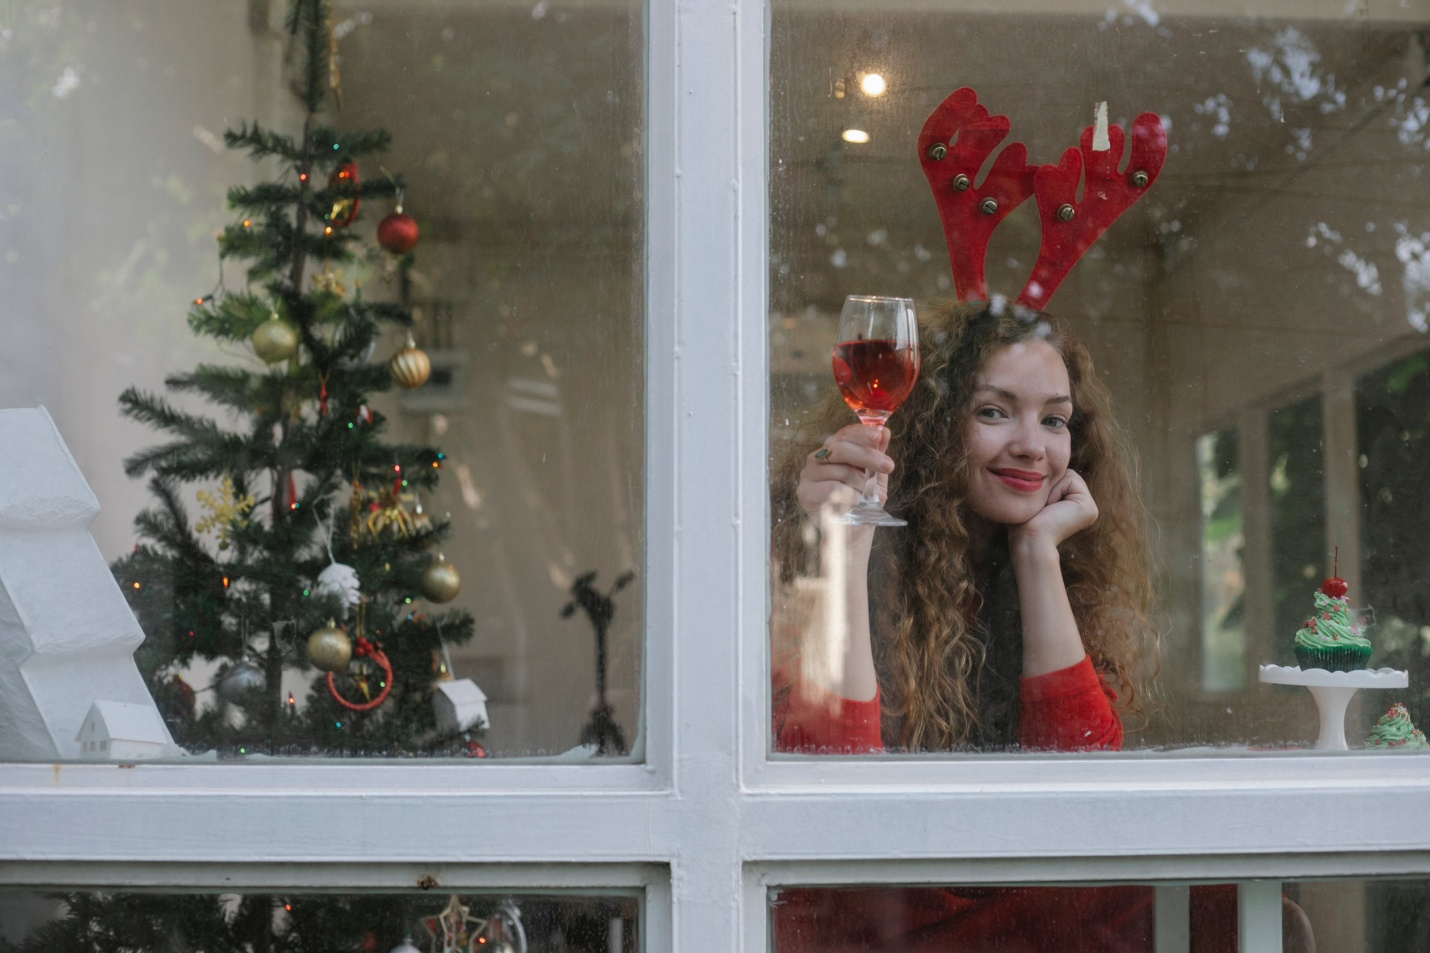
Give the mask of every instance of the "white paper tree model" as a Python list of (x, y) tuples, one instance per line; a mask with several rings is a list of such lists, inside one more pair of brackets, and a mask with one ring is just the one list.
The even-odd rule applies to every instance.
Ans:
[[(87, 528), (99, 511), (99, 504), (44, 408), (0, 410), (0, 594), (0, 760), (58, 760), (82, 757), (76, 735), (95, 701), (113, 700), (158, 710), (132, 659), (144, 635)], [(180, 753), (164, 729), (165, 754)]]

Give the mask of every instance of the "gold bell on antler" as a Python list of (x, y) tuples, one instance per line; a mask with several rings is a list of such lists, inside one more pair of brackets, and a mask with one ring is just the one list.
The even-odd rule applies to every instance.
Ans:
[(406, 389), (415, 389), (420, 387), (429, 379), (431, 372), (431, 363), (426, 353), (417, 347), (413, 338), (409, 335), (405, 346), (397, 352), (389, 362), (389, 367), (392, 378), (400, 386)]

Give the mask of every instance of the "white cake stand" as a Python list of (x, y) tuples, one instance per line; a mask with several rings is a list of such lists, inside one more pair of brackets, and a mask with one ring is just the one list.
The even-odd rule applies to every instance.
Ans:
[(1408, 671), (1387, 668), (1344, 672), (1274, 665), (1261, 665), (1259, 671), (1260, 682), (1271, 684), (1307, 686), (1318, 706), (1320, 717), (1320, 734), (1315, 747), (1321, 750), (1348, 750), (1344, 727), (1345, 712), (1352, 696), (1360, 689), (1391, 689), (1408, 687)]

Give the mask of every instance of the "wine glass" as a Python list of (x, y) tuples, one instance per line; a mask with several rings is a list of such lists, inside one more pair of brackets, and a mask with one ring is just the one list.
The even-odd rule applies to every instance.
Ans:
[[(832, 357), (833, 374), (845, 401), (865, 426), (880, 427), (912, 392), (920, 367), (917, 324), (913, 300), (906, 298), (852, 295), (847, 297), (843, 307)], [(879, 501), (876, 474), (866, 469), (864, 489), (859, 502), (843, 518), (843, 522), (854, 525), (903, 526), (908, 523), (886, 512)]]

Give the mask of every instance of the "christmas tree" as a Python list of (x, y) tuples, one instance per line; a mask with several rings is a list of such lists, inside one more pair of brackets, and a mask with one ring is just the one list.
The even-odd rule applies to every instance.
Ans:
[[(277, 754), (382, 755), (478, 753), (467, 726), (435, 715), (432, 683), (445, 672), (445, 644), (470, 640), (474, 624), (467, 612), (428, 610), (457, 595), (457, 572), (434, 548), (448, 529), (421, 512), (420, 494), (438, 481), (444, 454), (434, 448), (384, 442), (384, 416), (372, 409), (370, 396), (393, 386), (421, 387), (431, 367), (410, 336), (388, 363), (370, 360), (387, 330), (412, 325), (405, 290), (419, 231), (401, 207), (402, 183), (373, 160), (390, 141), (384, 131), (347, 132), (324, 121), (325, 109), (340, 96), (330, 8), (326, 0), (293, 0), (287, 20), (304, 120), (297, 136), (247, 123), (224, 138), (277, 175), (266, 181), (229, 190), (234, 219), (218, 239), (220, 259), (246, 263), (246, 287), (197, 297), (188, 315), (191, 331), (254, 354), (228, 364), (205, 364), (166, 379), (169, 393), (200, 398), (218, 417), (191, 412), (167, 397), (130, 388), (120, 398), (123, 413), (163, 433), (165, 441), (126, 460), (130, 477), (148, 476), (157, 504), (136, 518), (140, 544), (112, 567), (147, 636), (136, 658), (177, 741), (192, 751)], [(371, 265), (397, 287), (396, 301), (367, 301), (357, 281), (344, 282), (343, 271)], [(378, 225), (374, 248), (358, 212), (391, 198), (396, 208)], [(213, 693), (184, 679), (211, 670)], [(283, 683), (307, 679), (303, 702)], [(196, 520), (186, 504), (200, 503)]]

